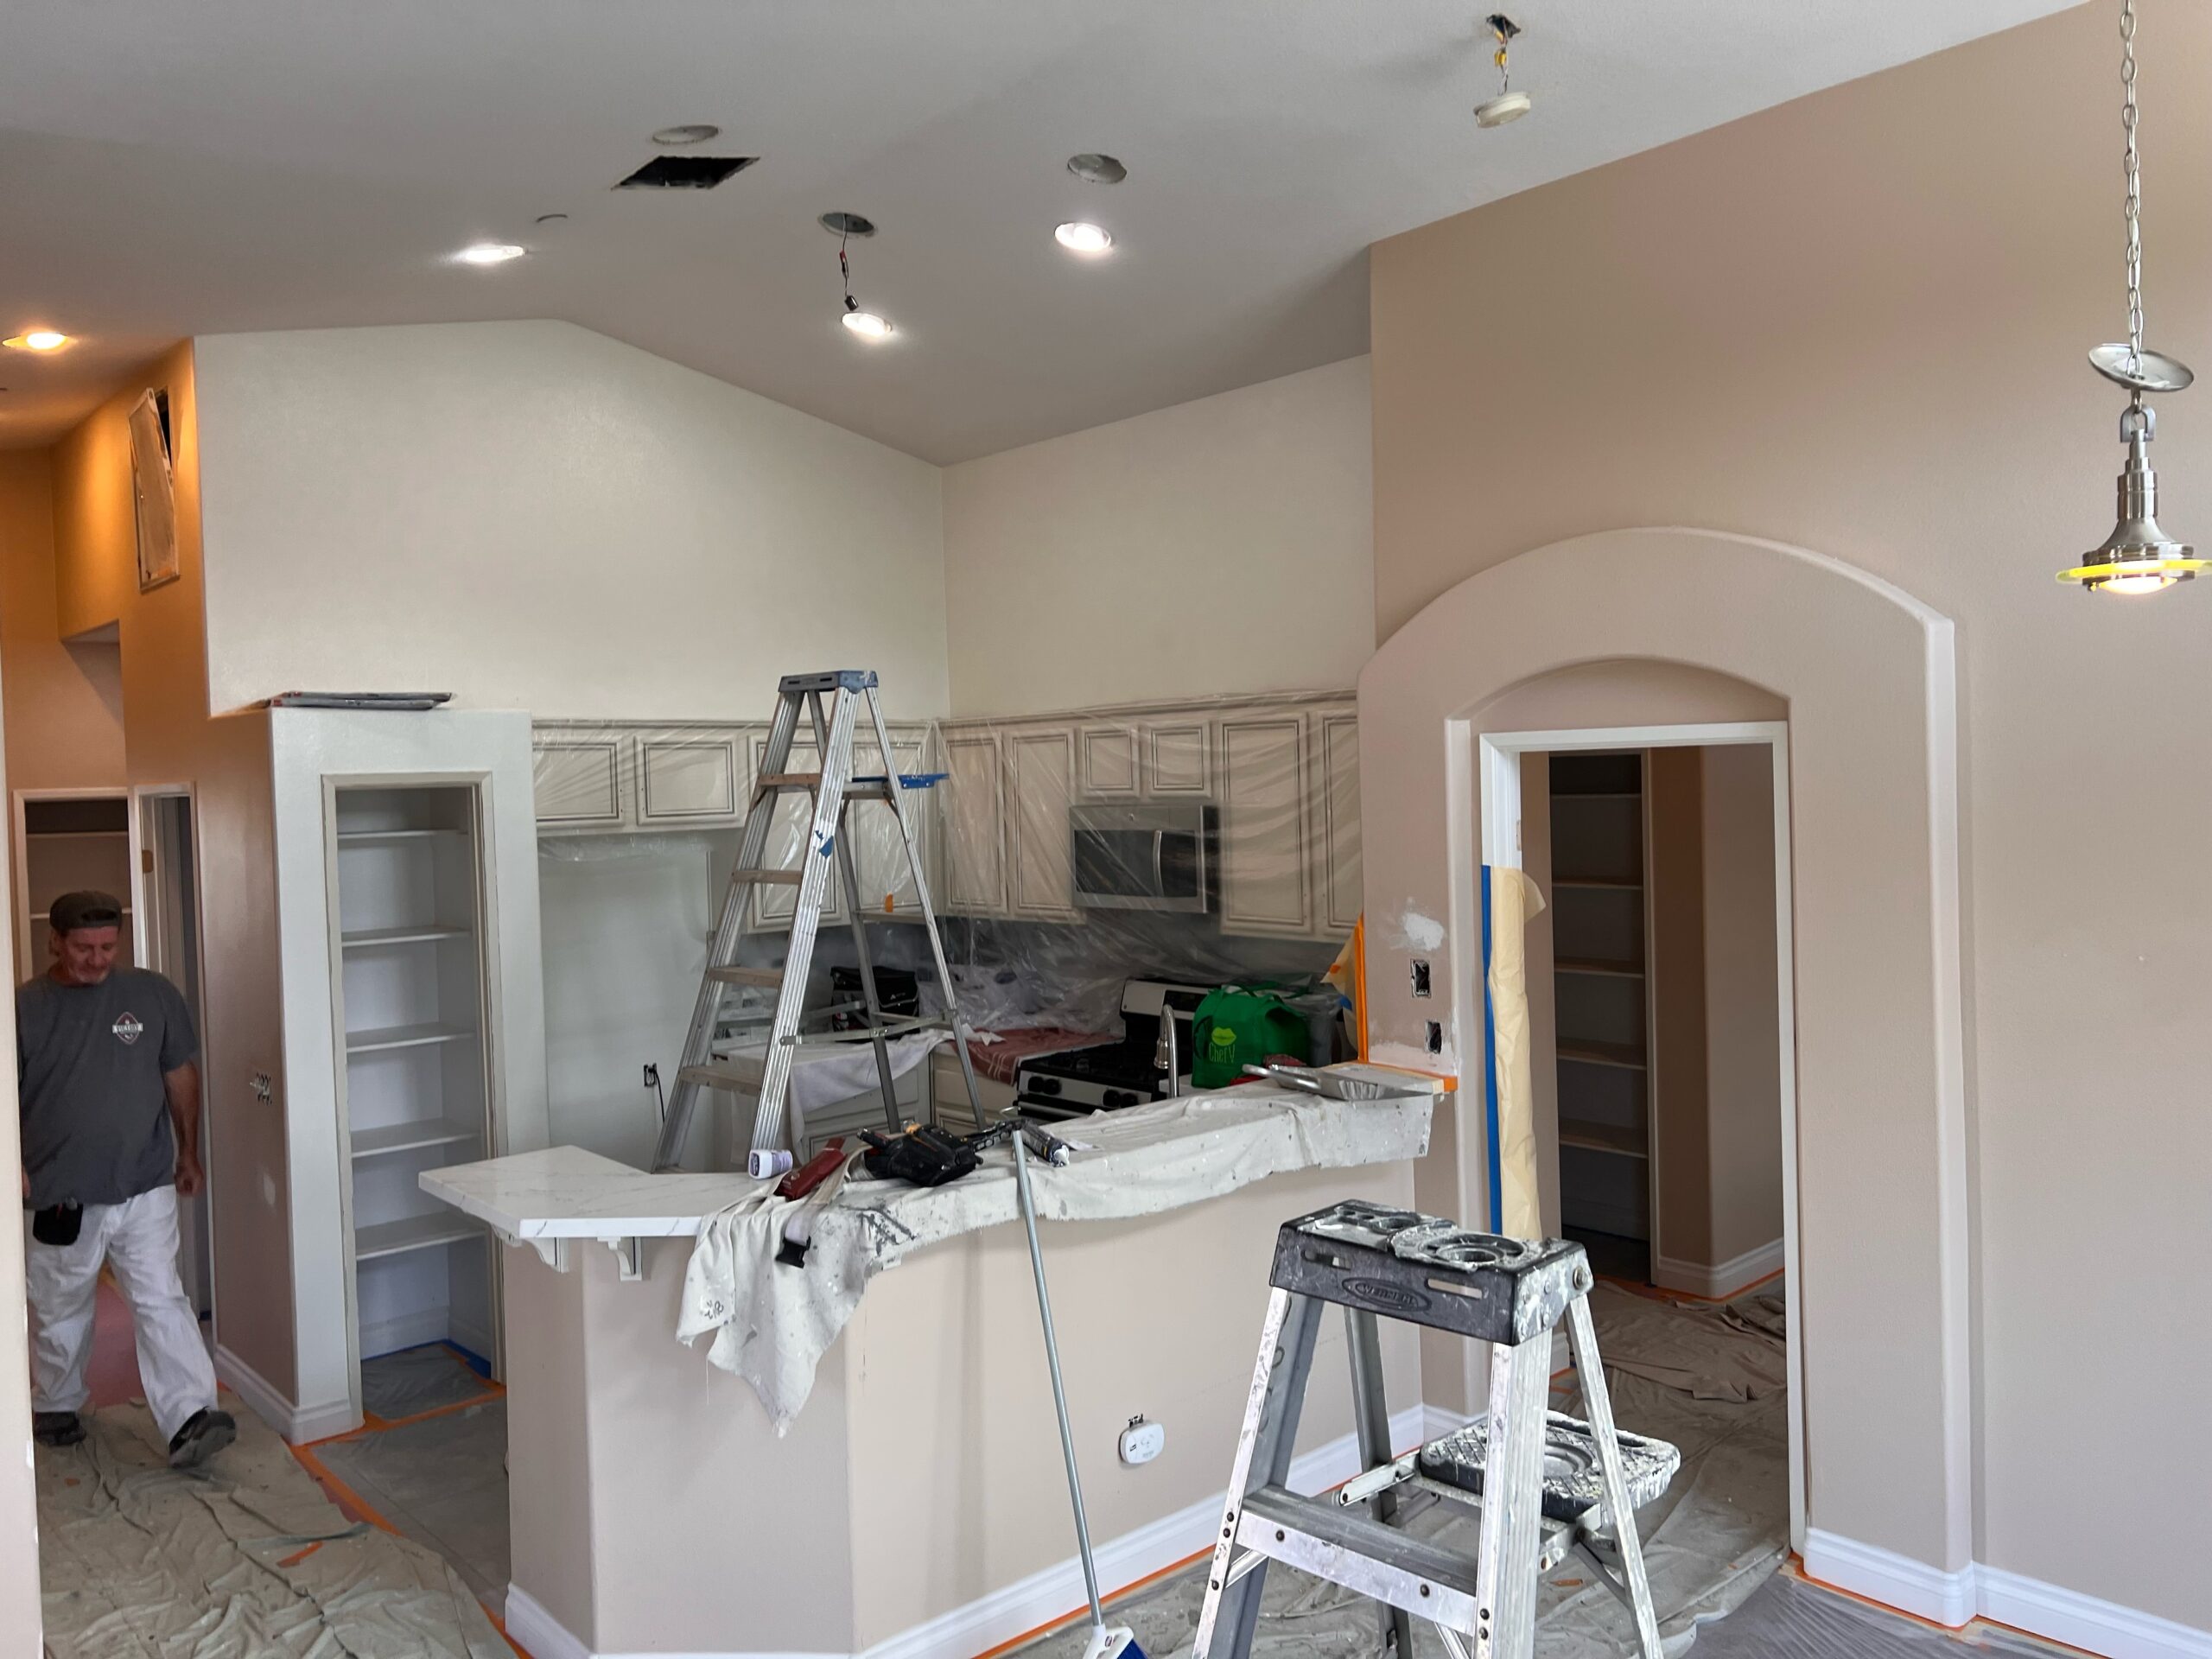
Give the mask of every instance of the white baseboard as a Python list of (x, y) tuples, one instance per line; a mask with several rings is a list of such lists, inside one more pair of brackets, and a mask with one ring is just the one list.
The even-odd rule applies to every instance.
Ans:
[(297, 1406), (239, 1357), (219, 1342), (213, 1349), (213, 1362), (218, 1378), (289, 1443), (298, 1445), (347, 1432), (357, 1426), (350, 1400), (340, 1400), (304, 1408)]
[(1886, 1549), (1808, 1527), (1803, 1552), (1804, 1571), (1811, 1579), (1955, 1629), (1967, 1624), (1975, 1612), (1974, 1574), (1972, 1564), (1948, 1572)]
[(1653, 1282), (1660, 1287), (1714, 1299), (1726, 1299), (1781, 1270), (1786, 1263), (1785, 1240), (1779, 1238), (1719, 1264), (1708, 1265), (1659, 1256), (1653, 1262)]
[[(653, 1656), (653, 1659), (966, 1659), (1039, 1627), (1075, 1615), (1084, 1596), (1079, 1560), (1070, 1558), (869, 1648), (858, 1656), (732, 1654)], [(1109, 1596), (1205, 1548), (1213, 1541), (1225, 1497), (1217, 1494), (1094, 1548), (1100, 1580)], [(506, 1595), (506, 1624), (510, 1636), (536, 1659), (630, 1659), (629, 1656), (594, 1653), (559, 1624), (524, 1589), (511, 1584)], [(1313, 1493), (1338, 1484), (1360, 1471), (1356, 1440), (1349, 1434), (1315, 1448), (1294, 1461), (1289, 1483), (1293, 1489)], [(1408, 1447), (1427, 1437), (1428, 1409), (1417, 1405), (1393, 1415), (1390, 1424), (1392, 1447)]]
[(1982, 1617), (2114, 1659), (2212, 1659), (2212, 1632), (1998, 1568), (1984, 1566), (1977, 1569), (1979, 1609)]
[(1815, 1580), (1954, 1628), (1980, 1617), (2112, 1659), (2212, 1659), (2212, 1632), (1999, 1568), (1974, 1564), (1948, 1573), (1892, 1552), (1808, 1529), (1804, 1555), (1805, 1573)]

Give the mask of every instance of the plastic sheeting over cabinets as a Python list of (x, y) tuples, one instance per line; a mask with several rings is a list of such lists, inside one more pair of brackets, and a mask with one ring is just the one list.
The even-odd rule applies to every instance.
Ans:
[[(892, 769), (911, 776), (943, 773), (936, 786), (908, 794), (965, 1012), (984, 1031), (1054, 1026), (1080, 1032), (1119, 1032), (1121, 988), (1128, 978), (1281, 986), (1315, 1022), (1324, 1059), (1346, 1046), (1332, 1027), (1343, 1000), (1319, 982), (1357, 922), (1359, 906), (1357, 716), (1349, 693), (1248, 698), (1004, 720), (888, 722)], [(665, 858), (677, 837), (707, 852), (697, 958), (735, 856), (767, 735), (766, 723), (556, 722), (534, 728), (541, 856), (576, 865)], [(894, 817), (883, 803), (854, 802), (848, 818), (861, 910), (872, 918), (912, 919), (919, 909)], [(763, 963), (776, 961), (794, 902), (789, 888), (762, 893), (747, 927)], [(788, 794), (777, 802), (765, 862), (793, 864), (804, 838), (807, 798)], [(823, 910), (815, 971), (851, 961), (851, 896), (838, 891)], [(920, 930), (876, 929), (877, 961), (931, 978)], [(856, 772), (887, 769), (871, 733), (857, 743)], [(818, 766), (810, 734), (794, 747), (790, 770)]]

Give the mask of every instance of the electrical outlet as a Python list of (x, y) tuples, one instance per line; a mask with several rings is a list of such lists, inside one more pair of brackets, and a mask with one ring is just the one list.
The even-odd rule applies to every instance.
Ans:
[(1412, 995), (1418, 999), (1429, 998), (1432, 994), (1430, 963), (1423, 959), (1414, 959), (1410, 965)]
[(1119, 1437), (1119, 1452), (1122, 1463), (1132, 1466), (1141, 1465), (1157, 1459), (1164, 1449), (1165, 1433), (1164, 1425), (1148, 1421), (1141, 1414), (1131, 1420)]

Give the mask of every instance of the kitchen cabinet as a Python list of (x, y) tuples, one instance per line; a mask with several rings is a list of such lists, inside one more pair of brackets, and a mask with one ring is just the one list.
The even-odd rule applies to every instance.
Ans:
[[(919, 896), (893, 808), (880, 801), (859, 801), (848, 807), (848, 831), (854, 846), (855, 872), (863, 912), (871, 918), (919, 918)], [(873, 734), (855, 738), (855, 776), (914, 774), (925, 771), (926, 728), (886, 726), (893, 747), (892, 763), (887, 767)], [(931, 791), (916, 791), (906, 793), (906, 804), (927, 869), (935, 803)]]
[(1319, 776), (1314, 792), (1318, 817), (1314, 828), (1319, 898), (1319, 922), (1325, 935), (1348, 935), (1363, 910), (1358, 769), (1358, 731), (1356, 709), (1314, 711), (1308, 717), (1310, 752)]
[(1219, 723), (1221, 884), (1220, 918), (1223, 933), (1306, 937), (1314, 932), (1306, 724), (1300, 713), (1250, 711), (1227, 715)]
[[(984, 1126), (976, 1121), (957, 1055), (948, 1046), (933, 1051), (928, 1066), (932, 1122), (956, 1133), (968, 1133)], [(978, 1073), (976, 1078), (976, 1096), (987, 1120), (995, 1122), (1013, 1109), (1017, 1093), (1012, 1085)]]
[(1005, 737), (1006, 806), (1009, 909), (1014, 916), (1029, 919), (1071, 922), (1084, 919), (1074, 902), (1068, 808), (1075, 791), (1077, 742), (1074, 727), (1058, 726), (1009, 729)]
[(747, 802), (741, 791), (745, 736), (739, 728), (727, 727), (647, 730), (635, 737), (639, 823), (651, 829), (725, 827), (742, 823)]
[(1212, 728), (1208, 721), (1201, 718), (1147, 722), (1143, 739), (1146, 792), (1154, 797), (1208, 796), (1212, 790)]
[(607, 830), (632, 826), (626, 780), (626, 753), (630, 741), (627, 733), (601, 728), (574, 728), (540, 724), (532, 729), (535, 816), (541, 832), (586, 829)]
[(995, 729), (948, 729), (942, 738), (946, 778), (938, 786), (940, 822), (944, 830), (942, 907), (948, 912), (989, 916), (1003, 913), (1006, 907), (1004, 779), (1000, 737)]
[(1078, 794), (1087, 798), (1135, 798), (1141, 793), (1139, 734), (1134, 727), (1122, 724), (1084, 725), (1078, 731)]

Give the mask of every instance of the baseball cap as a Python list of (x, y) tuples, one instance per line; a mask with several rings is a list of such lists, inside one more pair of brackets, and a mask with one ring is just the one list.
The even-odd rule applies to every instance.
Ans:
[(98, 890), (79, 890), (62, 894), (53, 901), (48, 912), (49, 925), (56, 933), (64, 934), (79, 929), (120, 925), (122, 903), (112, 895)]

